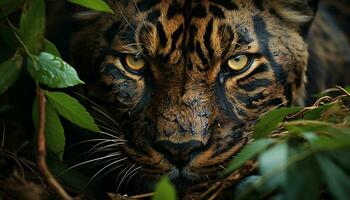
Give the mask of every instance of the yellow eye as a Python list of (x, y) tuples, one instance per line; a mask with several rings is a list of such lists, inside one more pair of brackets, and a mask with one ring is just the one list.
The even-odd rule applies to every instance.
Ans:
[(139, 71), (143, 69), (145, 67), (146, 63), (144, 59), (135, 57), (135, 55), (128, 54), (127, 56), (126, 54), (125, 61), (127, 65), (130, 69), (135, 71)]
[(231, 69), (235, 71), (239, 71), (243, 69), (248, 65), (250, 64), (250, 62), (249, 57), (245, 54), (241, 54), (243, 55), (238, 55), (233, 57), (227, 61), (227, 66)]

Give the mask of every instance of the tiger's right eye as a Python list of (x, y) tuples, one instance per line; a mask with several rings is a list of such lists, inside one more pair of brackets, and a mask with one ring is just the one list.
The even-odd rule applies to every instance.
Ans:
[(235, 71), (239, 71), (243, 69), (249, 65), (250, 63), (249, 57), (245, 54), (241, 54), (243, 55), (238, 55), (233, 57), (227, 61), (227, 65), (230, 69)]
[(144, 59), (134, 56), (136, 55), (129, 54), (125, 56), (125, 62), (127, 66), (125, 67), (127, 67), (133, 71), (138, 72), (145, 68), (146, 64), (146, 61)]

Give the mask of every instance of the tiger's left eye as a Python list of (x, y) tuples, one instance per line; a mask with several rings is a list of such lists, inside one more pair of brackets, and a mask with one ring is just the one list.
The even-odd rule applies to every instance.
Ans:
[(250, 60), (249, 56), (245, 54), (240, 54), (242, 55), (238, 55), (231, 58), (227, 61), (227, 65), (230, 69), (235, 71), (239, 71), (243, 69), (249, 65), (250, 64)]
[(127, 63), (127, 67), (134, 71), (140, 71), (146, 66), (146, 62), (145, 60), (141, 58), (135, 57), (135, 55), (128, 54), (130, 55), (126, 55), (125, 60), (126, 65)]

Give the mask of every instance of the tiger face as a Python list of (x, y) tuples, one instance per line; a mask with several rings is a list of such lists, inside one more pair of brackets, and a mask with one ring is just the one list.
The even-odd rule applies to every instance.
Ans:
[(218, 174), (248, 140), (250, 136), (249, 129), (263, 113), (277, 106), (295, 104), (302, 98), (308, 57), (307, 48), (303, 38), (312, 20), (317, 2), (305, 0), (282, 1), (272, 0), (261, 1), (255, 0), (234, 0), (229, 1), (215, 0), (194, 1), (176, 0), (122, 0), (109, 2), (116, 15), (102, 14), (98, 15), (74, 35), (72, 42), (72, 64), (77, 67), (81, 75), (87, 82), (86, 96), (93, 99), (111, 115), (118, 125), (109, 124), (118, 128), (119, 132), (116, 136), (128, 142), (113, 146), (115, 152), (120, 152), (126, 158), (116, 164), (126, 167), (117, 169), (118, 176), (127, 176), (138, 170), (143, 176), (142, 182), (154, 182), (154, 177), (167, 174), (178, 187), (185, 187), (189, 184), (215, 178)]

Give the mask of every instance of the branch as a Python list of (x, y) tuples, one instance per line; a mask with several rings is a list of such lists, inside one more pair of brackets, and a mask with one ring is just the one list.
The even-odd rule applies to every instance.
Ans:
[(37, 90), (37, 96), (39, 100), (39, 126), (38, 130), (37, 147), (37, 161), (39, 170), (43, 176), (44, 176), (48, 183), (48, 184), (56, 193), (62, 200), (73, 200), (74, 198), (70, 196), (58, 182), (48, 168), (46, 161), (46, 143), (45, 132), (46, 104), (46, 100), (44, 90), (42, 90), (38, 85)]

